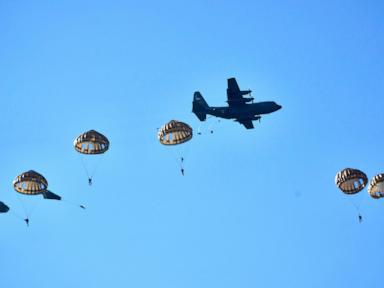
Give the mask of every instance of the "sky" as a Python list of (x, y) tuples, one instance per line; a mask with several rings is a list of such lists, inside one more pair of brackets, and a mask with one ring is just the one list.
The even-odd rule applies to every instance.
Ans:
[[(274, 287), (382, 287), (383, 201), (371, 199), (365, 190), (354, 196), (346, 196), (335, 186), (334, 176), (340, 170), (349, 166), (364, 171), (369, 179), (383, 171), (382, 153), (384, 89), (384, 5), (382, 1), (300, 0), (274, 1), (149, 1), (0, 1), (0, 128), (1, 134), (0, 199), (11, 208), (10, 213), (0, 215), (1, 287), (133, 287), (137, 288)], [(200, 91), (210, 106), (226, 106), (226, 84), (229, 77), (236, 77), (241, 89), (251, 89), (256, 101), (274, 101), (283, 106), (281, 110), (263, 117), (253, 130), (247, 130), (236, 122), (211, 118), (201, 123), (191, 111), (193, 92)], [(47, 177), (51, 191), (62, 196), (64, 201), (51, 201), (19, 195), (13, 190), (12, 181), (17, 175), (32, 169)], [(157, 141), (157, 129), (172, 119), (187, 122), (195, 131), (193, 139), (183, 147), (164, 147)], [(109, 137), (110, 149), (100, 157), (83, 157), (73, 149), (73, 139), (92, 128)], [(83, 163), (96, 170), (92, 187), (88, 185)], [(185, 176), (181, 176), (178, 155), (184, 155)], [(23, 222), (26, 211), (30, 212), (30, 227)], [(358, 223), (359, 212), (364, 222)]]

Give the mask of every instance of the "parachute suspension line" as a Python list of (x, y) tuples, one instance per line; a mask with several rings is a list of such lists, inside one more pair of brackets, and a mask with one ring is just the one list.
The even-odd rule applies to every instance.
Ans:
[(351, 200), (349, 196), (348, 199), (348, 200), (351, 204), (356, 210), (358, 213), (360, 210), (360, 206), (357, 202), (356, 204), (352, 199)]
[(83, 157), (82, 159), (82, 155), (79, 155), (82, 165), (87, 177), (89, 186), (93, 185), (92, 184), (92, 176), (90, 175), (85, 163)]
[(23, 219), (29, 227), (29, 219), (32, 215), (37, 207), (40, 203), (40, 201), (37, 202), (39, 203), (35, 203), (31, 204), (31, 207), (32, 208), (28, 209), (27, 208), (23, 200), (23, 199), (20, 198), (20, 195), (17, 195), (17, 198), (21, 205), (25, 215), (25, 218)]
[(79, 156), (81, 164), (83, 167), (85, 174), (86, 176), (87, 174), (87, 178), (90, 179), (89, 174), (87, 167), (84, 162), (84, 160), (81, 156), (80, 154)]
[(70, 205), (84, 209), (86, 209), (86, 207), (84, 205), (75, 203), (74, 202), (63, 199), (60, 200)]
[(40, 204), (41, 201), (37, 201), (39, 202), (33, 204), (30, 210), (29, 215), (27, 215), (27, 219), (29, 219), (29, 217), (31, 217), (34, 212), (39, 204)]
[(79, 155), (82, 165), (88, 179), (89, 185), (92, 185), (92, 181), (93, 177), (97, 171), (102, 161), (103, 156), (98, 159), (94, 168), (92, 171), (89, 171), (83, 158), (82, 155)]
[(362, 221), (362, 214), (361, 207), (363, 203), (365, 197), (359, 197), (361, 198), (357, 201), (355, 201), (349, 197), (348, 196), (348, 200), (352, 205), (355, 209), (356, 210), (359, 222), (360, 224)]
[[(217, 124), (221, 122), (220, 119), (215, 119), (217, 120), (209, 121), (208, 127), (206, 126), (207, 131), (203, 133), (207, 133), (213, 134), (214, 130), (214, 129), (217, 125)], [(201, 131), (202, 122), (200, 122), (197, 133), (198, 135), (202, 135), (203, 134)], [(217, 118), (215, 117), (210, 115), (206, 117), (208, 118), (206, 119)]]
[(92, 179), (99, 167), (103, 159), (103, 157), (100, 157), (97, 161), (95, 167), (91, 173), (90, 176), (91, 180)]
[(211, 122), (208, 128), (209, 131), (212, 135), (213, 133), (213, 128), (214, 122)]
[(90, 175), (86, 166), (82, 157), (80, 156), (82, 155), (79, 155), (82, 165), (88, 179), (91, 179)]
[(26, 208), (25, 204), (20, 197), (20, 195), (17, 195), (17, 198), (21, 206), (23, 211), (24, 211), (25, 217), (28, 217), (29, 213), (28, 209)]
[(214, 128), (214, 127), (216, 128), (218, 124), (219, 122), (220, 124), (220, 119), (217, 119), (213, 121), (210, 125), (209, 130), (211, 134), (213, 134)]
[[(213, 123), (211, 120), (210, 123), (208, 126), (208, 128), (207, 128), (210, 133), (213, 134), (213, 128), (212, 130)], [(206, 118), (209, 119), (210, 119), (214, 117), (212, 116), (211, 115)]]
[(201, 121), (198, 127), (197, 132), (198, 135), (202, 135), (201, 128)]
[(24, 220), (24, 218), (18, 214), (14, 212), (11, 210), (9, 210), (9, 213), (13, 216), (21, 220)]
[(360, 199), (358, 199), (358, 200), (357, 206), (360, 212), (361, 208), (363, 205), (366, 197), (360, 197)]

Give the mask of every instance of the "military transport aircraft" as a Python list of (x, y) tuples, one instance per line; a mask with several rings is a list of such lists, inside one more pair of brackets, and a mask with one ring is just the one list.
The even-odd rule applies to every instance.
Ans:
[[(248, 129), (253, 129), (254, 127), (252, 121), (261, 119), (261, 114), (266, 114), (274, 112), (282, 108), (283, 107), (272, 101), (253, 103), (254, 97), (242, 97), (251, 93), (251, 90), (241, 91), (235, 78), (228, 78), (227, 99), (228, 107), (210, 107), (204, 99), (199, 91), (194, 92), (193, 107), (192, 111), (201, 121), (205, 121), (207, 114), (222, 118), (233, 119), (243, 125)], [(252, 103), (246, 104), (251, 101)]]

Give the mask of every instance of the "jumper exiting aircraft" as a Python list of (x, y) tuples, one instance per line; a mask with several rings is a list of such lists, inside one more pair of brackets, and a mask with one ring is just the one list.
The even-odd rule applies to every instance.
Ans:
[[(194, 94), (193, 104), (193, 108), (192, 112), (198, 117), (200, 121), (205, 121), (207, 114), (226, 119), (233, 119), (243, 125), (248, 129), (253, 129), (254, 127), (252, 121), (261, 119), (260, 115), (275, 112), (283, 107), (272, 101), (253, 103), (254, 98), (250, 97), (243, 97), (246, 95), (250, 94), (251, 90), (240, 91), (240, 90), (235, 78), (228, 78), (227, 99), (228, 107), (210, 107), (204, 99), (200, 92), (196, 91)], [(253, 102), (249, 104), (245, 103)]]

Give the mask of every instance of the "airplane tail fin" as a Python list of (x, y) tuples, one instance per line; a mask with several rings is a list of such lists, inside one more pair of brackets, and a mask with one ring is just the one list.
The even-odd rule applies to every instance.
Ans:
[(194, 93), (193, 104), (193, 108), (192, 112), (198, 117), (200, 121), (205, 121), (206, 119), (206, 113), (209, 107), (209, 106), (199, 91), (198, 93), (198, 91)]

